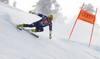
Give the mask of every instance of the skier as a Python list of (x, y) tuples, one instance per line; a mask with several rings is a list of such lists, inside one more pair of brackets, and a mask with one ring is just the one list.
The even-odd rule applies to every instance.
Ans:
[(49, 39), (53, 38), (51, 37), (52, 29), (52, 22), (51, 22), (53, 19), (53, 15), (52, 14), (48, 15), (48, 17), (44, 15), (30, 11), (29, 12), (29, 13), (37, 15), (41, 17), (42, 19), (39, 20), (39, 21), (31, 23), (32, 24), (20, 24), (16, 26), (21, 27), (36, 27), (36, 29), (31, 29), (32, 32), (43, 32), (44, 31), (43, 27), (48, 26), (49, 26)]

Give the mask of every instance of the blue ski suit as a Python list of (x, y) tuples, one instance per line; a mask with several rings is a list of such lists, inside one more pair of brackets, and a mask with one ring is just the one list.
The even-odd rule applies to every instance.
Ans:
[(40, 32), (44, 31), (43, 27), (49, 26), (49, 30), (51, 34), (52, 28), (52, 22), (47, 20), (49, 18), (46, 16), (38, 13), (34, 13), (43, 19), (38, 20), (40, 21), (34, 22), (31, 24), (24, 24), (24, 27), (36, 27), (36, 32)]

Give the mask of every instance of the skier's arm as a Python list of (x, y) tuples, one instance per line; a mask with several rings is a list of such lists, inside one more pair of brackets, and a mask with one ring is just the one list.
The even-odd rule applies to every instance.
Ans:
[(52, 24), (53, 23), (49, 24), (49, 39), (52, 39), (52, 35), (51, 37), (52, 31)]
[(37, 15), (41, 17), (45, 16), (44, 15), (37, 13), (30, 11), (29, 12), (29, 13)]

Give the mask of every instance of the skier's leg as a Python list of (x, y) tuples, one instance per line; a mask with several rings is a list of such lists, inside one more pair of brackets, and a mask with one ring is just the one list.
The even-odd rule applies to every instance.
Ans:
[(23, 27), (34, 27), (34, 24), (23, 24)]
[(40, 32), (44, 31), (43, 27), (38, 23), (35, 25), (36, 29), (31, 29), (32, 32)]
[(32, 32), (43, 32), (44, 31), (43, 27), (40, 28), (40, 30), (37, 26), (36, 29), (31, 29)]
[(35, 27), (37, 23), (38, 22), (35, 22), (31, 24), (20, 24), (16, 26), (20, 27)]
[(37, 26), (36, 28), (36, 32), (43, 32), (44, 30), (42, 26)]
[(34, 27), (34, 24), (18, 24), (20, 25), (16, 25), (19, 27)]
[(26, 27), (36, 27), (38, 23), (39, 22), (35, 22), (31, 24), (23, 24), (25, 28)]

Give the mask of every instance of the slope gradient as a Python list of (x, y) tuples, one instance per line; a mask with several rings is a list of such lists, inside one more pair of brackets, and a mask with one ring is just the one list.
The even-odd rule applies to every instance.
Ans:
[(39, 33), (35, 33), (40, 36), (40, 38), (36, 38), (30, 34), (24, 31), (19, 31), (16, 27), (15, 28), (16, 24), (27, 23), (32, 23), (34, 20), (34, 22), (40, 19), (38, 16), (30, 14), (18, 9), (4, 4), (0, 2), (0, 59), (100, 59), (100, 47), (99, 45), (95, 45), (95, 44), (90, 47), (87, 46), (89, 45), (84, 42), (78, 42), (77, 40), (81, 39), (80, 38), (76, 38), (76, 39), (73, 37), (78, 37), (76, 36), (72, 36), (72, 39), (74, 38), (75, 40), (67, 40), (66, 37), (67, 39), (71, 28), (71, 24), (70, 26), (68, 25), (61, 24), (54, 22), (53, 23), (53, 33), (52, 35), (53, 37), (51, 41), (48, 37), (49, 31), (48, 27), (44, 28), (45, 30), (46, 31)]

